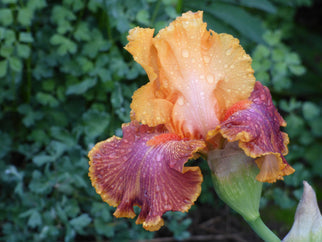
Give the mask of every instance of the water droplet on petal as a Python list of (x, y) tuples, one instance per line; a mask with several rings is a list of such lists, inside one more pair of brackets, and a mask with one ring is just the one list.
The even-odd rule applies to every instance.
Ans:
[(264, 101), (266, 100), (266, 96), (263, 94), (261, 94), (260, 97), (261, 100)]
[(165, 206), (164, 204), (164, 209), (167, 210), (171, 210), (172, 209), (170, 205), (166, 204)]
[(184, 106), (184, 101), (183, 97), (179, 97), (178, 100), (178, 104), (182, 106), (183, 104)]
[(162, 158), (161, 154), (158, 154), (156, 158), (157, 161), (160, 162)]
[(227, 57), (228, 56), (231, 55), (232, 51), (232, 48), (229, 48), (226, 52)]
[(208, 83), (212, 84), (214, 82), (214, 78), (213, 75), (209, 74), (208, 74), (206, 78), (208, 82)]
[(189, 56), (189, 51), (185, 49), (185, 50), (182, 51), (182, 55), (184, 58), (188, 58)]
[(208, 56), (204, 56), (204, 61), (207, 65), (210, 61), (210, 57)]

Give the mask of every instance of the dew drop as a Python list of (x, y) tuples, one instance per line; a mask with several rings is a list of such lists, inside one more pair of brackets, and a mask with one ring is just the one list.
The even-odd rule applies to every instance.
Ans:
[(226, 53), (227, 56), (231, 55), (232, 51), (232, 48), (231, 48), (227, 50)]
[(184, 101), (183, 97), (179, 97), (178, 100), (178, 104), (182, 106), (183, 104), (184, 106)]
[(171, 206), (167, 204), (165, 206), (164, 204), (164, 209), (167, 210), (171, 210)]
[(156, 192), (159, 192), (161, 190), (159, 185), (157, 185), (156, 188)]
[(214, 81), (214, 77), (210, 74), (208, 74), (206, 78), (208, 82), (208, 83), (212, 84)]
[(204, 61), (207, 65), (210, 61), (210, 57), (208, 56), (204, 56)]
[(173, 25), (169, 25), (167, 29), (170, 31), (174, 30), (174, 26)]
[(160, 162), (162, 158), (162, 157), (159, 153), (156, 158), (157, 161)]
[(109, 156), (110, 159), (113, 159), (117, 157), (115, 153), (111, 153)]
[(182, 51), (182, 55), (184, 58), (188, 58), (189, 56), (189, 54), (188, 49), (187, 51), (186, 49)]
[(266, 98), (264, 94), (261, 94), (260, 97), (261, 100), (264, 101), (266, 100)]

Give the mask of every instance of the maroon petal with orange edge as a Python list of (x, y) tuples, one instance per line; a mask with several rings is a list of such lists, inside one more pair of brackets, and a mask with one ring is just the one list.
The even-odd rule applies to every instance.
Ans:
[(278, 179), (283, 179), (283, 176), (288, 175), (294, 172), (294, 170), (286, 161), (284, 157), (288, 152), (287, 145), (290, 142), (287, 134), (280, 131), (280, 126), (286, 126), (286, 123), (275, 108), (268, 88), (263, 86), (260, 82), (256, 82), (254, 90), (249, 98), (249, 102), (243, 102), (242, 105), (237, 104), (234, 106), (241, 106), (239, 110), (236, 110), (233, 105), (233, 111), (228, 109), (227, 113), (231, 114), (229, 117), (225, 116), (222, 122), (212, 134), (213, 135), (219, 132), (231, 142), (239, 140), (239, 145), (249, 157), (258, 158), (256, 162), (260, 169), (260, 172), (257, 176), (257, 180), (264, 182), (274, 182)]
[(197, 151), (203, 149), (205, 145), (204, 141), (198, 140), (182, 140), (178, 135), (165, 133), (163, 126), (158, 126), (154, 128), (139, 124), (135, 121), (123, 126), (123, 138), (113, 137), (99, 143), (89, 152), (90, 164), (89, 175), (93, 185), (104, 201), (117, 208), (114, 214), (117, 217), (136, 217), (132, 206), (137, 206), (141, 207), (141, 211), (136, 222), (138, 224), (142, 224), (145, 229), (152, 231), (158, 230), (164, 223), (161, 216), (167, 211), (187, 211), (198, 197), (201, 191), (202, 175), (199, 167), (184, 167), (185, 163), (194, 156)]

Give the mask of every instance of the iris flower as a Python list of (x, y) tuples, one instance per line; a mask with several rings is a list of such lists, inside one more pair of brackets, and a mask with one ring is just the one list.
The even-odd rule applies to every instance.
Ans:
[(158, 230), (164, 223), (162, 216), (166, 211), (187, 211), (194, 203), (201, 192), (202, 174), (199, 167), (186, 167), (185, 162), (201, 155), (206, 156), (209, 151), (222, 148), (224, 142), (237, 142), (246, 155), (253, 158), (260, 169), (257, 179), (262, 182), (273, 182), (294, 171), (284, 158), (288, 151), (287, 146), (289, 140), (287, 134), (280, 131), (280, 126), (287, 125), (273, 105), (269, 90), (260, 83), (255, 81), (254, 72), (251, 66), (251, 59), (240, 45), (238, 39), (226, 34), (218, 34), (211, 30), (207, 30), (207, 24), (202, 21), (203, 12), (188, 12), (179, 17), (154, 37), (154, 29), (136, 27), (129, 31), (128, 42), (125, 48), (144, 69), (150, 81), (134, 93), (131, 105), (131, 122), (122, 125), (123, 135), (122, 139), (114, 136), (104, 141), (97, 143), (89, 153), (90, 163), (89, 174), (92, 184), (105, 202), (116, 207), (115, 217), (136, 217), (133, 207), (138, 205), (141, 209), (136, 222), (151, 231)]

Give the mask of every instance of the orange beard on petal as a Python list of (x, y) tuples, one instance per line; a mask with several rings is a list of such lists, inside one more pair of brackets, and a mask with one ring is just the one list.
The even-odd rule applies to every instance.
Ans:
[(222, 116), (228, 108), (238, 101), (247, 99), (253, 89), (255, 80), (251, 66), (251, 59), (239, 44), (238, 40), (227, 34), (219, 34), (206, 30), (206, 24), (202, 20), (203, 13), (201, 11), (194, 13), (188, 12), (179, 17), (166, 28), (161, 30), (153, 39), (153, 29), (136, 28), (130, 31), (128, 38), (129, 42), (125, 49), (129, 51), (137, 62), (144, 68), (148, 75), (150, 82), (136, 91), (133, 96), (131, 107), (135, 115), (135, 120), (153, 127), (160, 124), (165, 124), (169, 131), (177, 134), (182, 137), (194, 139), (206, 138), (207, 132), (216, 128)]

